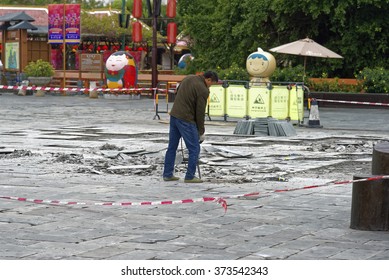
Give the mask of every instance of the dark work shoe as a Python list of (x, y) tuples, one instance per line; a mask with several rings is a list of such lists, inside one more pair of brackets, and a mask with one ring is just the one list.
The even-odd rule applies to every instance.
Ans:
[(203, 181), (203, 180), (196, 177), (192, 178), (194, 179), (185, 179), (184, 182), (187, 183), (202, 183)]
[(181, 178), (173, 176), (171, 177), (164, 177), (163, 180), (166, 181), (176, 181), (180, 179)]

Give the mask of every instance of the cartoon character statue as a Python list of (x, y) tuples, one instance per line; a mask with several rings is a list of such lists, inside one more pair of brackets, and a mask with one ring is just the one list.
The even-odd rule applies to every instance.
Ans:
[(106, 61), (105, 66), (105, 70), (107, 86), (109, 88), (134, 88), (137, 84), (137, 70), (136, 63), (134, 59), (129, 52), (121, 51), (117, 51), (110, 55)]
[(265, 52), (260, 48), (258, 48), (258, 51), (253, 53), (249, 55), (246, 61), (246, 68), (248, 72), (251, 76), (251, 85), (260, 85), (264, 83), (270, 82), (269, 78), (274, 71), (276, 67), (276, 61), (273, 55), (267, 52)]

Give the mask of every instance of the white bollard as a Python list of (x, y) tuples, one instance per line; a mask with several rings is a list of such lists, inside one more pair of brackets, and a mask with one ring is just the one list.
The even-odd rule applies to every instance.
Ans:
[(91, 89), (96, 89), (97, 87), (97, 82), (95, 81), (90, 81), (89, 86), (90, 90), (89, 91), (89, 97), (92, 98), (98, 98), (98, 91), (94, 90)]
[[(21, 89), (18, 91), (18, 95), (24, 96), (26, 95), (26, 91), (25, 89)], [(21, 86), (27, 86), (29, 85), (29, 81), (28, 80), (24, 80), (21, 82)]]

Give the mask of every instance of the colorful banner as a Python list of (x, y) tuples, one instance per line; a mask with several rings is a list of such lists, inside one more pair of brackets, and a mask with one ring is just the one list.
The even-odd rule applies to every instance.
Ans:
[(19, 70), (20, 65), (19, 64), (19, 42), (8, 42), (6, 43), (5, 44), (5, 51), (6, 49), (5, 58), (5, 69), (10, 70)]
[(64, 17), (63, 19), (64, 11), (63, 4), (49, 4), (48, 7), (48, 43), (63, 43), (63, 29)]
[[(64, 39), (63, 37), (65, 33), (65, 39), (65, 43), (70, 44), (80, 44), (80, 17), (81, 9), (80, 4), (66, 4), (64, 9), (64, 4), (49, 4), (48, 7), (49, 16), (48, 14), (48, 43), (63, 43)], [(64, 33), (64, 26), (66, 28)]]
[(65, 34), (66, 43), (73, 44), (79, 44), (80, 42), (80, 21), (81, 5), (79, 4), (69, 4), (65, 5), (65, 24), (66, 30)]

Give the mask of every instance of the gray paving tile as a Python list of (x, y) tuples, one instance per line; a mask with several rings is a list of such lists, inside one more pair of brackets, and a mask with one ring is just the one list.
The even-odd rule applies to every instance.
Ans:
[[(163, 122), (152, 120), (154, 113), (153, 100), (145, 99), (126, 101), (97, 99), (92, 102), (89, 98), (50, 96), (40, 98), (2, 95), (0, 99), (2, 120), (0, 124), (0, 148), (30, 150), (34, 155), (9, 157), (0, 154), (0, 195), (52, 200), (85, 202), (89, 205), (75, 205), (57, 206), (12, 200), (0, 199), (0, 259), (41, 260), (45, 259), (72, 260), (108, 259), (113, 260), (167, 260), (171, 259), (194, 260), (240, 259), (245, 260), (287, 259), (304, 260), (346, 260), (350, 259), (373, 260), (389, 260), (388, 232), (358, 231), (349, 228), (351, 205), (351, 185), (332, 186), (284, 192), (275, 191), (326, 183), (331, 181), (351, 179), (354, 172), (370, 171), (372, 165), (349, 161), (371, 159), (371, 148), (375, 142), (386, 140), (389, 134), (389, 124), (383, 124), (378, 131), (369, 121), (364, 125), (359, 116), (363, 113), (364, 119), (389, 118), (389, 110), (337, 110), (326, 109), (319, 115), (327, 121), (324, 129), (312, 130), (296, 127), (297, 135), (292, 137), (242, 136), (233, 135), (234, 122), (207, 122), (206, 127), (208, 139), (203, 145), (236, 149), (241, 153), (252, 153), (254, 157), (245, 159), (228, 159), (230, 167), (200, 165), (205, 182), (200, 185), (190, 185), (182, 182), (163, 182), (161, 178), (164, 155), (168, 134), (167, 115), (163, 116)], [(228, 210), (213, 202), (180, 203), (172, 205), (102, 206), (95, 204), (102, 202), (133, 202), (177, 200), (207, 197), (231, 196), (259, 191), (260, 197), (255, 200), (227, 198)], [(100, 147), (106, 143), (129, 150), (142, 149), (149, 151), (159, 149), (163, 151), (138, 156), (133, 154), (111, 159), (102, 155)], [(368, 147), (365, 151), (342, 153), (336, 151), (336, 142), (345, 141), (364, 141)], [(143, 165), (151, 162), (153, 170), (140, 170), (115, 173), (107, 168), (111, 166)], [(179, 176), (184, 177), (185, 166), (179, 166), (176, 171)], [(268, 178), (286, 177), (286, 181), (273, 181)], [(334, 147), (322, 152), (325, 145)], [(352, 130), (344, 129), (345, 122)], [(339, 169), (339, 162), (347, 166)], [(209, 157), (203, 150), (202, 157)]]

